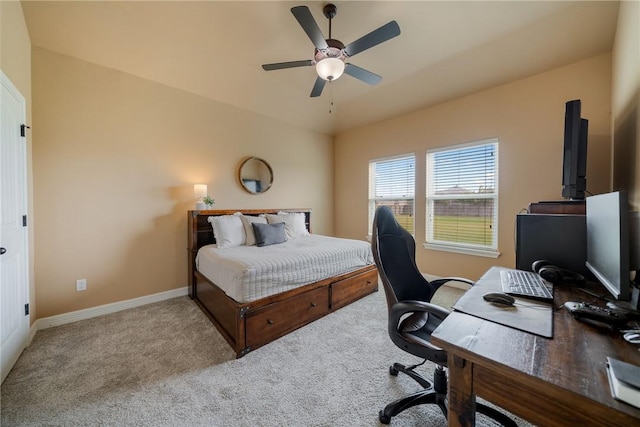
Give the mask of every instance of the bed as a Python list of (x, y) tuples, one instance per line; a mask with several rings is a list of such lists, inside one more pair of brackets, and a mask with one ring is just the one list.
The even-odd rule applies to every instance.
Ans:
[[(331, 246), (325, 246), (327, 237), (310, 234), (311, 209), (241, 209), (237, 210), (208, 210), (188, 212), (188, 273), (189, 295), (209, 318), (236, 353), (236, 357), (240, 357), (303, 326), (378, 290), (378, 274), (371, 257), (363, 260), (362, 242), (345, 239), (336, 239), (354, 258), (351, 264), (345, 264), (347, 256), (335, 252)], [(222, 249), (226, 236), (218, 232), (216, 241), (210, 221), (217, 223), (238, 214), (252, 220), (267, 215), (290, 215), (296, 218), (308, 236), (289, 239), (285, 242), (265, 247), (238, 245)], [(315, 267), (308, 270), (302, 267), (298, 258), (310, 259)], [(321, 256), (330, 258), (327, 266), (319, 268)], [(253, 253), (263, 253), (268, 260), (262, 259), (255, 260)], [(257, 268), (268, 262), (270, 267), (266, 272)], [(284, 255), (287, 251), (295, 251), (294, 259)], [(242, 262), (242, 270), (235, 271), (237, 264)]]

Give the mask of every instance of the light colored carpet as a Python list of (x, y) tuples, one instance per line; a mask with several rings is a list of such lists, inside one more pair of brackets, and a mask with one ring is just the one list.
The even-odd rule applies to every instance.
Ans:
[[(8, 426), (375, 426), (379, 425), (378, 413), (388, 402), (418, 390), (420, 386), (405, 376), (392, 377), (387, 371), (391, 362), (414, 363), (420, 361), (396, 348), (386, 334), (386, 304), (382, 290), (238, 359), (206, 317), (187, 296), (92, 319), (39, 331), (1, 387), (1, 426)], [(445, 419), (436, 407), (423, 405), (408, 410), (391, 420), (392, 427), (447, 425)], [(460, 291), (438, 291), (441, 305), (451, 306)], [(430, 377), (434, 365), (427, 363), (422, 371)], [(480, 418), (478, 425), (491, 425)]]

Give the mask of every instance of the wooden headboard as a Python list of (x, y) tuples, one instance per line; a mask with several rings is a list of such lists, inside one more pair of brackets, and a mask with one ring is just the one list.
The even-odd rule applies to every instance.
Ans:
[(302, 209), (246, 209), (224, 210), (192, 210), (188, 211), (188, 249), (188, 272), (189, 294), (193, 299), (193, 289), (195, 270), (195, 258), (199, 249), (203, 246), (215, 243), (212, 226), (208, 221), (208, 217), (213, 216), (232, 215), (239, 212), (245, 215), (257, 216), (263, 214), (276, 214), (279, 212), (287, 212), (304, 213), (305, 217), (305, 224), (308, 231), (311, 232), (311, 209), (304, 208)]

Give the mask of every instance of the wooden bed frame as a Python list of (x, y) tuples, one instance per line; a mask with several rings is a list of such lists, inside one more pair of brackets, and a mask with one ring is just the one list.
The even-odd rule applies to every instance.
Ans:
[(195, 267), (195, 259), (198, 249), (207, 244), (215, 243), (211, 224), (207, 220), (208, 216), (229, 215), (239, 212), (245, 215), (274, 214), (281, 211), (305, 213), (306, 228), (310, 231), (310, 209), (242, 209), (240, 210), (214, 210), (188, 211), (188, 273), (189, 295), (205, 313), (234, 350), (238, 358), (325, 315), (378, 290), (378, 274), (374, 264), (349, 273), (333, 277), (284, 292), (247, 303), (240, 303), (229, 297), (217, 286), (197, 271)]

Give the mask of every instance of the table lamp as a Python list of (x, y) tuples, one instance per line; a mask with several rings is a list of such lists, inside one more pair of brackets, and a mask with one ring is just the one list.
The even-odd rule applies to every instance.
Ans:
[(207, 185), (205, 184), (194, 184), (194, 195), (196, 199), (195, 208), (195, 210), (202, 210), (206, 209), (206, 205), (203, 200), (203, 199), (207, 194)]

